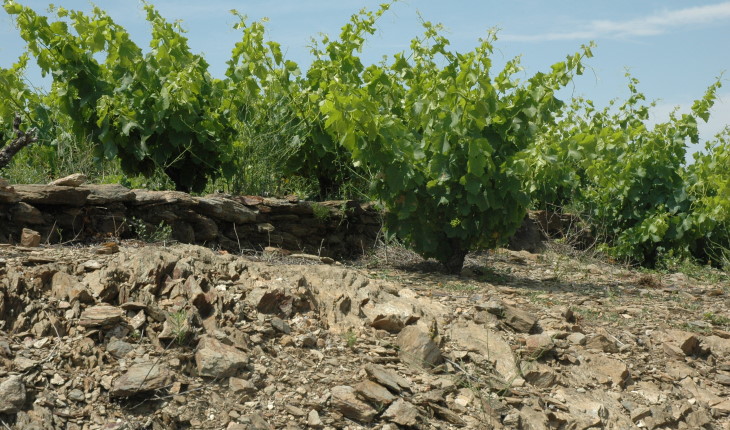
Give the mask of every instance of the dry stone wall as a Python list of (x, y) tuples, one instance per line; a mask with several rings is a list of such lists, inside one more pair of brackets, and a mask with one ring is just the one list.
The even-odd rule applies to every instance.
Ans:
[(0, 243), (19, 243), (24, 227), (40, 233), (42, 242), (59, 243), (74, 241), (133, 238), (143, 233), (149, 234), (159, 230), (161, 225), (171, 230), (171, 238), (181, 242), (216, 247), (237, 252), (245, 250), (259, 251), (268, 246), (332, 257), (352, 256), (370, 248), (377, 238), (381, 225), (379, 213), (369, 204), (362, 204), (352, 201), (329, 201), (316, 203), (290, 198), (284, 199), (216, 194), (199, 197), (176, 191), (153, 191), (127, 188), (120, 185), (79, 185), (66, 181), (72, 185), (11, 185), (0, 179)]

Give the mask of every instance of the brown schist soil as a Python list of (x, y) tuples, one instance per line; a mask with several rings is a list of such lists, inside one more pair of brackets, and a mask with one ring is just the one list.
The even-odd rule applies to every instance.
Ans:
[(313, 257), (237, 256), (188, 245), (161, 246), (130, 242), (118, 246), (21, 248), (0, 245), (0, 427), (23, 429), (170, 429), (365, 428), (630, 429), (730, 429), (730, 286), (726, 273), (704, 269), (692, 275), (642, 272), (605, 263), (587, 256), (549, 251), (541, 255), (503, 250), (469, 256), (462, 276), (441, 275), (435, 263), (424, 262), (401, 248), (380, 249), (361, 261), (328, 265)]

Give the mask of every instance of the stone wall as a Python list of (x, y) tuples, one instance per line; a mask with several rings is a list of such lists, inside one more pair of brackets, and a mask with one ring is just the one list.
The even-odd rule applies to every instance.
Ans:
[(57, 243), (137, 237), (142, 230), (148, 234), (155, 232), (161, 224), (172, 230), (172, 239), (185, 243), (193, 243), (236, 252), (251, 250), (259, 251), (269, 246), (332, 257), (352, 256), (370, 248), (376, 239), (380, 229), (380, 215), (371, 205), (348, 201), (331, 201), (314, 203), (293, 198), (282, 199), (215, 194), (199, 197), (173, 191), (131, 190), (120, 185), (10, 185), (0, 178), (0, 243), (18, 243), (24, 227), (41, 233), (41, 242)]

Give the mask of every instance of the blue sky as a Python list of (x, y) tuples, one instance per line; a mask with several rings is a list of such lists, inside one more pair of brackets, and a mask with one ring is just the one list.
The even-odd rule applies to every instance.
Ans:
[[(566, 0), (513, 0), (509, 1), (481, 0), (410, 0), (397, 3), (378, 23), (379, 32), (369, 40), (363, 56), (366, 62), (378, 61), (383, 56), (407, 49), (410, 39), (420, 34), (419, 13), (425, 20), (443, 23), (454, 50), (470, 50), (493, 26), (500, 29), (495, 60), (497, 64), (521, 54), (525, 78), (576, 51), (591, 40), (598, 44), (586, 74), (575, 81), (563, 96), (584, 95), (603, 106), (611, 98), (627, 96), (625, 73), (626, 68), (641, 81), (640, 88), (650, 100), (658, 100), (657, 120), (662, 120), (675, 105), (685, 109), (725, 70), (726, 74), (710, 123), (701, 127), (703, 137), (708, 138), (730, 122), (730, 1), (616, 0), (609, 2)], [(376, 8), (379, 2), (360, 0), (207, 0), (154, 0), (154, 4), (168, 20), (182, 20), (193, 51), (205, 55), (214, 76), (221, 77), (231, 49), (241, 35), (231, 27), (236, 21), (228, 10), (235, 9), (253, 19), (268, 18), (267, 27), (270, 39), (281, 43), (288, 57), (305, 67), (309, 62), (308, 44), (311, 37), (323, 33), (335, 36), (351, 14), (363, 7)], [(126, 1), (100, 1), (96, 3), (127, 29), (139, 46), (145, 46), (150, 39), (140, 2)], [(16, 60), (25, 45), (5, 12), (0, 12), (0, 67), (7, 67)], [(83, 0), (61, 0), (54, 3), (69, 9), (90, 10), (90, 2)], [(49, 2), (41, 0), (27, 0), (18, 2), (44, 12)], [(31, 72), (30, 81), (39, 82), (39, 76)]]

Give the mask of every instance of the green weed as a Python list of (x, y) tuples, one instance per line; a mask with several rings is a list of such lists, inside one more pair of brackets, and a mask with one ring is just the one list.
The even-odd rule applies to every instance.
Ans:
[(356, 344), (358, 339), (357, 334), (351, 329), (342, 335), (344, 340), (345, 340), (347, 347), (352, 349)]
[(476, 285), (465, 283), (453, 282), (455, 283), (450, 283), (446, 284), (443, 288), (447, 290), (458, 292), (470, 292), (479, 291), (480, 287)]
[(161, 220), (157, 226), (153, 226), (137, 218), (133, 217), (127, 220), (136, 236), (141, 240), (148, 243), (160, 243), (158, 242), (166, 243), (171, 241), (172, 235), (172, 227)]
[(323, 222), (329, 219), (331, 215), (331, 211), (327, 206), (317, 203), (313, 203), (311, 206), (314, 216), (318, 221)]
[(703, 315), (703, 320), (708, 322), (715, 326), (721, 326), (725, 327), (730, 326), (730, 318), (722, 315), (718, 315), (712, 312), (705, 312)]
[(583, 308), (578, 308), (574, 310), (578, 315), (587, 321), (595, 321), (601, 319), (601, 312), (597, 310), (593, 309)]
[(684, 322), (684, 323), (673, 325), (675, 328), (686, 331), (700, 334), (704, 335), (708, 335), (712, 333), (712, 329), (709, 327), (704, 327), (694, 324)]
[(670, 252), (662, 256), (657, 266), (657, 270), (661, 273), (682, 273), (692, 278), (711, 283), (715, 283), (730, 282), (730, 275), (725, 271), (714, 268), (708, 265), (701, 265), (696, 260), (689, 257), (677, 256), (674, 253)]
[(168, 319), (172, 327), (172, 332), (175, 343), (181, 346), (187, 342), (191, 333), (187, 318), (187, 312), (183, 309), (169, 314)]

